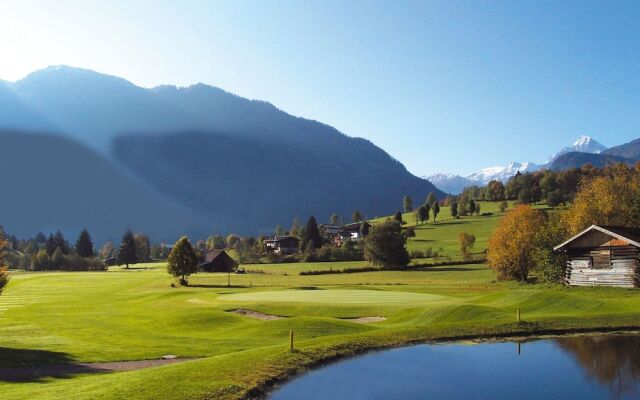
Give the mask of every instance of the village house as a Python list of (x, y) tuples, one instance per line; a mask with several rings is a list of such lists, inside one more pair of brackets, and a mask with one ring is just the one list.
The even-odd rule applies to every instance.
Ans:
[(276, 254), (285, 255), (293, 254), (297, 252), (299, 248), (299, 239), (292, 236), (274, 236), (276, 237), (267, 238), (263, 240), (265, 246), (267, 251), (270, 251)]
[(208, 252), (205, 255), (204, 261), (199, 264), (199, 270), (207, 272), (228, 272), (233, 271), (236, 265), (235, 261), (223, 250), (215, 249), (206, 251)]
[(638, 287), (638, 262), (640, 251), (640, 229), (626, 228), (593, 225), (555, 247), (554, 250), (565, 252), (568, 258), (566, 274), (566, 284), (578, 286), (596, 286)]
[[(353, 240), (362, 239), (361, 228), (362, 223), (358, 222), (359, 223), (353, 223), (347, 224), (342, 227), (342, 231), (347, 232), (350, 234)], [(372, 226), (367, 222), (364, 223), (370, 227)]]
[(339, 225), (322, 224), (319, 226), (319, 230), (327, 235), (333, 235), (338, 233), (338, 232), (343, 228)]

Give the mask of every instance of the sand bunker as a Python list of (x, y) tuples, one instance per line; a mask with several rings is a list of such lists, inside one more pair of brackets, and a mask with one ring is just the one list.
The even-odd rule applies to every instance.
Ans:
[(236, 309), (232, 310), (228, 311), (231, 312), (239, 314), (248, 317), (261, 320), (277, 320), (287, 318), (281, 316), (266, 314), (246, 309)]

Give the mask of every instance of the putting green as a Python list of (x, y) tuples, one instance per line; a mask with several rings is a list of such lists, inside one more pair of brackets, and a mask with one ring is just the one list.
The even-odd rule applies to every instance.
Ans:
[(301, 302), (311, 303), (370, 304), (398, 304), (427, 303), (448, 299), (447, 297), (438, 295), (420, 293), (372, 290), (328, 290), (289, 290), (237, 293), (219, 296), (219, 300), (227, 301), (246, 302)]

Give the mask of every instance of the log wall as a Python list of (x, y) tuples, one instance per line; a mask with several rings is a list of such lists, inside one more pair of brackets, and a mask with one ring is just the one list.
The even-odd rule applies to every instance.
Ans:
[(638, 286), (638, 268), (639, 264), (638, 259), (638, 249), (632, 246), (612, 246), (587, 249), (569, 254), (569, 260), (567, 264), (566, 281), (567, 285), (582, 286), (611, 286), (632, 288)]

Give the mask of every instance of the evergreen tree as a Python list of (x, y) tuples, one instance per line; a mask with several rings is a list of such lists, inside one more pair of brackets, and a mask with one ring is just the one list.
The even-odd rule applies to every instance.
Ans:
[(315, 217), (311, 216), (307, 222), (303, 237), (302, 244), (302, 249), (307, 249), (311, 248), (316, 249), (320, 248), (322, 245), (322, 238), (319, 231)]
[(136, 264), (138, 259), (137, 258), (136, 246), (135, 239), (133, 233), (128, 229), (123, 236), (119, 249), (117, 258), (119, 265), (125, 265), (128, 269), (130, 264)]
[(354, 211), (352, 215), (352, 222), (356, 223), (364, 221), (363, 220), (362, 214), (358, 211)]
[(480, 215), (481, 209), (481, 202), (480, 204), (479, 202), (475, 204), (475, 209), (476, 215)]
[(424, 223), (425, 220), (428, 220), (428, 216), (426, 207), (424, 206), (420, 206), (422, 207), (419, 207), (416, 213), (417, 215), (417, 219), (421, 222), (419, 223)]
[(169, 274), (179, 279), (179, 283), (184, 286), (188, 285), (188, 277), (193, 273), (197, 273), (198, 267), (198, 258), (194, 250), (187, 237), (184, 236), (177, 241), (168, 258), (167, 270)]
[(402, 217), (402, 213), (399, 211), (397, 211), (394, 215), (394, 220), (400, 224), (402, 224), (403, 220)]
[(440, 207), (438, 202), (437, 201), (435, 202), (434, 203), (432, 207), (433, 209), (433, 219), (435, 223), (437, 216), (438, 215), (440, 211)]
[(276, 236), (284, 236), (285, 234), (285, 230), (281, 225), (277, 225), (274, 231)]
[(504, 211), (508, 208), (508, 204), (507, 201), (503, 200), (499, 205), (499, 208), (500, 212), (504, 213)]
[(363, 238), (364, 237), (368, 236), (370, 229), (370, 225), (366, 220), (361, 222), (361, 223), (359, 231)]
[(94, 257), (94, 246), (90, 235), (87, 229), (83, 229), (80, 234), (75, 244), (75, 249), (77, 254), (82, 257), (89, 258)]
[(56, 249), (60, 248), (61, 251), (64, 255), (69, 254), (69, 245), (61, 231), (58, 230), (55, 234), (51, 234), (47, 240), (46, 245), (46, 249), (48, 256), (52, 256)]
[(47, 242), (47, 238), (44, 233), (40, 232), (37, 233), (34, 239), (37, 244), (43, 244)]
[(410, 196), (406, 195), (403, 199), (403, 208), (405, 213), (411, 212), (413, 209), (413, 205), (412, 200)]
[(469, 206), (468, 207), (470, 216), (471, 215), (473, 215), (475, 213), (476, 209), (476, 204), (474, 200), (472, 198), (469, 202)]
[(450, 208), (451, 216), (455, 218), (458, 216), (458, 204), (459, 203), (456, 202), (452, 203)]

